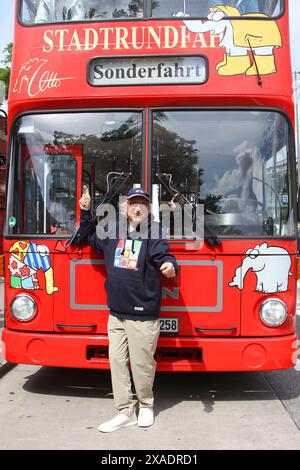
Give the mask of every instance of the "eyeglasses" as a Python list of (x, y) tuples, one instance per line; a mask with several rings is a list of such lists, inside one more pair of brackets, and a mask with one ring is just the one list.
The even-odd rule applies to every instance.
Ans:
[(128, 204), (131, 206), (129, 207), (135, 208), (140, 207), (144, 208), (142, 207), (148, 207), (149, 205), (150, 204), (146, 201), (142, 203), (136, 203), (128, 201)]

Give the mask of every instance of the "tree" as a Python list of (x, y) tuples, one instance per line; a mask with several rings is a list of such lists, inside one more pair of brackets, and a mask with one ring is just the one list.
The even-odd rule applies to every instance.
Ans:
[(11, 65), (12, 59), (13, 47), (13, 43), (11, 42), (7, 44), (7, 45), (2, 52), (4, 55), (5, 53), (4, 60), (0, 61), (5, 65), (3, 66), (8, 67)]
[(5, 85), (5, 98), (6, 100), (8, 96), (9, 86), (11, 67), (10, 67), (12, 59), (13, 47), (13, 43), (11, 42), (7, 44), (7, 45), (2, 52), (3, 52), (5, 58), (1, 61), (4, 65), (4, 67), (0, 68), (0, 81), (2, 81)]
[[(4, 67), (6, 68), (0, 68), (0, 82), (1, 80), (4, 84), (5, 85), (5, 100), (7, 99), (8, 95), (9, 86), (10, 74), (11, 69), (8, 67)], [(3, 98), (4, 98), (4, 97), (0, 97)]]
[[(199, 151), (196, 145), (196, 141), (191, 139), (186, 139), (175, 132), (165, 127), (164, 122), (168, 120), (167, 116), (163, 111), (159, 115), (155, 112), (154, 119), (154, 140), (153, 142), (154, 166), (153, 170), (162, 174), (172, 174), (172, 184), (174, 188), (192, 203), (205, 204), (205, 212), (211, 212), (215, 214), (220, 213), (220, 202), (222, 198), (222, 194), (203, 194), (202, 187), (205, 182), (204, 177), (205, 171), (200, 165)], [(171, 192), (162, 187), (162, 199), (168, 201), (172, 196)], [(183, 203), (185, 202), (176, 196), (174, 200)], [(155, 178), (157, 184), (160, 181)]]

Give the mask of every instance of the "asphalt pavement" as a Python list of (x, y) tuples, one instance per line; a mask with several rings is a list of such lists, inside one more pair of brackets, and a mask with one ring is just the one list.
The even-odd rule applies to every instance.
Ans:
[(13, 449), (108, 450), (150, 450), (193, 450), (238, 449), (249, 450), (260, 449), (275, 450), (282, 449), (287, 450), (300, 449), (300, 432), (262, 373), (157, 373), (154, 386), (155, 404), (155, 425), (149, 428), (130, 427), (108, 434), (100, 433), (97, 429), (100, 423), (112, 417), (115, 413), (109, 371), (101, 371), (78, 369), (65, 369), (19, 365), (0, 379), (0, 398), (2, 405), (0, 409), (0, 449)]
[[(100, 423), (112, 417), (115, 412), (109, 371), (103, 371), (19, 365), (1, 375), (1, 369), (8, 368), (9, 364), (0, 367), (0, 449), (69, 449), (124, 450), (130, 449), (181, 450), (201, 450), (230, 449), (257, 450), (300, 449), (300, 360), (294, 369), (270, 372), (232, 373), (157, 373), (154, 385), (155, 405), (155, 425), (150, 428), (140, 428), (136, 426), (108, 434), (98, 433), (97, 428)], [(0, 279), (0, 299), (3, 299), (3, 283)], [(3, 318), (3, 307), (0, 305), (0, 313)], [(300, 321), (298, 321), (298, 333), (300, 336)]]
[(298, 345), (298, 360), (295, 368), (279, 371), (264, 372), (264, 376), (274, 391), (289, 415), (294, 421), (299, 431), (300, 431), (300, 338), (300, 281), (298, 281), (297, 304), (297, 323)]

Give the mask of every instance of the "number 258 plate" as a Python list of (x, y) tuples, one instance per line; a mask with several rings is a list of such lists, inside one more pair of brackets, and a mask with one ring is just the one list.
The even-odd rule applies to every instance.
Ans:
[(178, 318), (160, 318), (160, 332), (163, 333), (178, 333), (179, 329), (179, 323)]

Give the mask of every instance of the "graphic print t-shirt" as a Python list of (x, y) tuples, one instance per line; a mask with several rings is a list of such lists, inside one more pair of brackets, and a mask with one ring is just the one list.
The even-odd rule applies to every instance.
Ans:
[(142, 242), (141, 240), (135, 240), (128, 239), (124, 240), (119, 240), (115, 253), (114, 262), (114, 267), (120, 268), (137, 270), (138, 259), (140, 253)]

